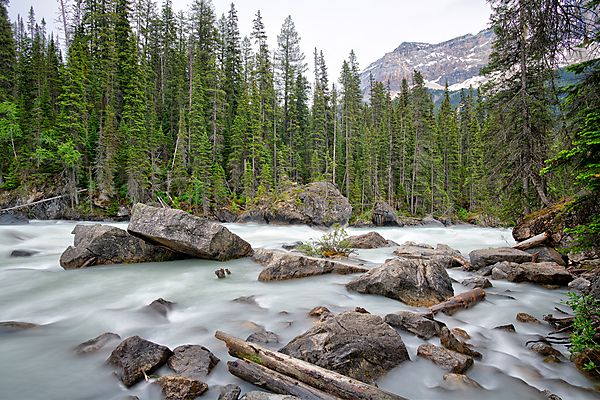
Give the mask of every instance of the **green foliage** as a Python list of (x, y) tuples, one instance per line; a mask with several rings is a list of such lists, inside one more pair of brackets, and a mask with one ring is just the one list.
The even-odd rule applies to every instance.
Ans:
[(349, 256), (356, 253), (355, 250), (350, 247), (350, 243), (348, 239), (348, 235), (344, 228), (337, 224), (335, 224), (332, 231), (324, 235), (319, 239), (315, 241), (311, 238), (308, 242), (301, 245), (297, 249), (306, 255), (316, 257), (326, 257), (338, 255)]
[[(600, 348), (600, 345), (593, 339), (596, 333), (596, 329), (592, 324), (600, 315), (600, 302), (592, 297), (572, 292), (567, 293), (569, 298), (565, 303), (570, 306), (574, 313), (573, 325), (573, 332), (571, 335), (571, 345), (569, 349), (571, 354), (578, 353), (587, 348)], [(584, 367), (587, 369), (594, 369), (598, 367), (591, 362)]]

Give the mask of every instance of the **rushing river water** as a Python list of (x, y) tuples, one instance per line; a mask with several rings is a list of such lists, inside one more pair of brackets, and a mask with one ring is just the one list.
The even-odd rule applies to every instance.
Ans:
[[(20, 400), (83, 399), (122, 400), (131, 395), (150, 400), (159, 398), (157, 391), (144, 382), (127, 390), (103, 363), (111, 352), (105, 350), (86, 356), (74, 356), (75, 345), (109, 331), (119, 334), (123, 339), (135, 335), (172, 348), (185, 344), (200, 344), (210, 349), (222, 360), (205, 380), (211, 388), (202, 399), (218, 399), (221, 384), (233, 383), (242, 387), (243, 392), (258, 389), (229, 374), (225, 362), (232, 360), (222, 342), (214, 338), (215, 331), (220, 330), (242, 338), (262, 329), (276, 332), (282, 339), (276, 349), (314, 325), (315, 321), (307, 317), (308, 311), (317, 306), (327, 306), (334, 314), (360, 306), (379, 316), (400, 310), (425, 311), (385, 297), (348, 292), (344, 285), (356, 276), (329, 275), (279, 282), (258, 282), (261, 266), (247, 258), (224, 263), (200, 260), (99, 267), (65, 271), (59, 266), (59, 256), (65, 248), (73, 243), (73, 222), (32, 221), (28, 226), (0, 226), (0, 321), (24, 321), (44, 325), (27, 331), (0, 334), (0, 399)], [(595, 384), (578, 372), (570, 362), (544, 363), (543, 358), (525, 347), (526, 342), (553, 330), (546, 324), (527, 324), (516, 322), (516, 313), (526, 312), (541, 320), (544, 314), (555, 313), (554, 307), (569, 308), (560, 302), (566, 298), (566, 290), (547, 290), (535, 285), (493, 281), (494, 288), (486, 289), (488, 298), (471, 309), (459, 311), (453, 317), (439, 316), (450, 328), (463, 328), (472, 336), (470, 341), (483, 356), (466, 374), (486, 389), (469, 393), (443, 391), (439, 387), (446, 372), (428, 360), (416, 356), (417, 347), (424, 342), (407, 332), (400, 332), (411, 357), (378, 381), (379, 387), (410, 399), (546, 399), (539, 391), (547, 389), (564, 399), (598, 399), (598, 393), (590, 390)], [(381, 228), (375, 229), (387, 239), (402, 243), (408, 240), (430, 244), (445, 243), (467, 255), (472, 249), (505, 246), (513, 243), (509, 230), (458, 226), (449, 228)], [(291, 227), (226, 224), (228, 228), (258, 248), (280, 249), (283, 243), (320, 237), (323, 233), (304, 226)], [(376, 266), (393, 256), (391, 248), (359, 251), (369, 267)], [(165, 317), (145, 311), (144, 307), (159, 297), (177, 303), (177, 307)], [(9, 258), (10, 252), (16, 248), (40, 252), (30, 258)], [(214, 270), (227, 267), (232, 273), (225, 279), (217, 279)], [(471, 274), (449, 269), (450, 276), (459, 282)], [(256, 305), (231, 301), (242, 296), (255, 296)], [(517, 333), (492, 329), (497, 326), (513, 323)], [(367, 233), (368, 229), (347, 229), (349, 235)], [(455, 294), (469, 290), (458, 283), (454, 283)], [(170, 370), (164, 366), (157, 374), (167, 374)], [(439, 345), (439, 339), (433, 338), (429, 342)], [(566, 355), (568, 349), (557, 347)], [(127, 224), (114, 224), (125, 229)]]

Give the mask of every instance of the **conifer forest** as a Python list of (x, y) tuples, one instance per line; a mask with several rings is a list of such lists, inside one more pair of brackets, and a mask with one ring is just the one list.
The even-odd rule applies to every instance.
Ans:
[[(481, 72), (491, 80), (483, 87), (460, 92), (460, 105), (452, 107), (448, 89), (440, 106), (435, 107), (419, 71), (403, 80), (401, 93), (392, 98), (387, 82), (371, 81), (365, 92), (361, 90), (359, 56), (352, 51), (342, 65), (328, 65), (321, 49), (304, 49), (291, 15), (277, 32), (267, 32), (258, 10), (249, 36), (241, 37), (234, 3), (224, 15), (217, 15), (210, 0), (191, 0), (188, 10), (174, 11), (170, 0), (97, 0), (59, 1), (61, 35), (47, 31), (44, 20), (37, 20), (33, 7), (29, 15), (9, 21), (6, 0), (0, 0), (0, 186), (9, 190), (44, 184), (70, 195), (72, 207), (90, 210), (92, 201), (116, 207), (137, 202), (162, 202), (206, 217), (221, 206), (241, 210), (258, 199), (274, 195), (293, 183), (332, 181), (351, 202), (356, 216), (368, 211), (376, 201), (385, 200), (401, 214), (421, 216), (428, 214), (465, 218), (470, 213), (488, 214), (509, 222), (585, 188), (596, 194), (600, 188), (600, 62), (596, 58), (564, 69), (561, 63), (564, 55), (577, 48), (595, 49), (598, 45), (597, 0), (489, 0), (493, 11), (490, 24), (496, 35), (489, 66)], [(277, 35), (277, 48), (267, 46), (267, 35)]]

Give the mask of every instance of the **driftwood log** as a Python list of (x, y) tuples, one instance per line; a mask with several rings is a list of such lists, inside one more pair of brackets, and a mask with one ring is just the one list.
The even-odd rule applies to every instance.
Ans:
[(217, 330), (214, 337), (224, 341), (229, 350), (229, 354), (237, 358), (249, 360), (269, 369), (304, 383), (312, 387), (342, 399), (367, 400), (406, 400), (405, 398), (340, 374), (301, 360), (266, 348)]
[(339, 398), (328, 394), (296, 380), (248, 360), (236, 360), (227, 362), (229, 371), (234, 375), (246, 381), (276, 394), (293, 395), (303, 399), (326, 400), (339, 400)]
[(461, 293), (433, 306), (429, 307), (429, 310), (434, 314), (438, 312), (442, 312), (448, 315), (451, 315), (460, 310), (470, 308), (478, 302), (486, 298), (486, 294), (484, 290), (480, 288), (477, 288), (472, 290)]
[(545, 242), (551, 236), (549, 232), (544, 232), (542, 233), (537, 235), (531, 238), (521, 242), (513, 246), (513, 248), (520, 250), (526, 250), (530, 248), (538, 246)]

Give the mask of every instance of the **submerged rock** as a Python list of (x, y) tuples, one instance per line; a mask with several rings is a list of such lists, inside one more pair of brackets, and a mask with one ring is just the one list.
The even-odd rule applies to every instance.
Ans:
[(478, 288), (484, 289), (489, 288), (493, 286), (490, 281), (486, 278), (482, 276), (473, 276), (475, 277), (468, 278), (462, 281), (461, 284), (462, 285), (469, 288), (473, 289)]
[(165, 399), (166, 400), (194, 400), (205, 393), (209, 388), (207, 384), (198, 380), (182, 376), (170, 374), (159, 378), (152, 383), (155, 385), (160, 385), (162, 388), (162, 393)]
[(366, 294), (375, 294), (399, 300), (411, 306), (429, 307), (445, 300), (454, 295), (452, 283), (443, 263), (436, 259), (427, 261), (417, 260), (401, 260), (396, 258), (387, 261), (382, 265), (372, 269), (345, 285), (350, 290)]
[(260, 200), (235, 221), (239, 223), (252, 222), (264, 224), (278, 224), (283, 225), (298, 224), (323, 227), (330, 227), (336, 224), (343, 226), (347, 225), (352, 212), (352, 208), (348, 201), (331, 182), (316, 182), (301, 186), (292, 186), (275, 198), (269, 198)]
[(175, 303), (165, 300), (162, 298), (158, 298), (149, 304), (147, 307), (148, 310), (154, 311), (165, 317), (166, 317), (168, 313), (172, 310), (175, 305)]
[(93, 353), (112, 344), (116, 345), (119, 340), (120, 342), (121, 338), (118, 334), (107, 332), (100, 335), (95, 338), (89, 340), (82, 343), (77, 346), (75, 353), (80, 355)]
[(399, 334), (380, 317), (375, 315), (347, 311), (319, 324), (293, 339), (279, 351), (289, 355), (367, 383), (373, 382), (404, 361), (409, 360), (409, 356), (405, 346)]
[(365, 234), (352, 236), (348, 237), (349, 245), (350, 247), (360, 249), (372, 249), (385, 247), (398, 246), (398, 244), (393, 241), (383, 238), (379, 233), (375, 232), (370, 232)]
[(138, 336), (132, 336), (120, 343), (113, 351), (111, 355), (107, 360), (108, 364), (118, 367), (116, 374), (119, 378), (128, 388), (144, 378), (144, 374), (149, 375), (166, 363), (168, 359), (173, 353), (167, 347), (142, 339)]
[(276, 250), (258, 249), (252, 257), (254, 261), (259, 262), (265, 266), (258, 278), (259, 281), (275, 281), (301, 278), (332, 273), (342, 274), (363, 273), (369, 271), (368, 268), (333, 260), (304, 256), (296, 253), (292, 253)]
[(208, 375), (220, 360), (210, 350), (203, 346), (197, 345), (183, 345), (173, 349), (173, 354), (167, 361), (168, 366), (175, 372), (186, 377), (196, 379), (200, 379)]
[(94, 224), (96, 225), (77, 225), (72, 232), (75, 236), (74, 241), (74, 246), (69, 246), (62, 254), (60, 258), (60, 265), (65, 269), (74, 269), (100, 265), (110, 265), (130, 263), (157, 262), (181, 259), (182, 256), (167, 249), (149, 244), (119, 228), (106, 225)]
[(16, 321), (4, 321), (0, 323), (0, 332), (14, 332), (26, 330), (34, 328), (39, 327), (40, 325), (32, 323)]
[(446, 326), (442, 326), (439, 333), (440, 341), (442, 345), (447, 349), (455, 351), (477, 359), (482, 359), (482, 354), (474, 350), (465, 343), (457, 339)]
[(30, 257), (40, 253), (38, 252), (40, 251), (31, 250), (21, 249), (19, 250), (13, 250), (9, 256), (15, 258)]
[(250, 244), (218, 223), (194, 216), (181, 210), (156, 208), (139, 203), (134, 206), (128, 229), (129, 233), (151, 243), (167, 247), (176, 252), (191, 257), (223, 261), (249, 256), (253, 252)]
[(461, 374), (450, 373), (443, 376), (444, 381), (441, 385), (443, 389), (448, 390), (462, 390), (483, 389), (483, 387), (478, 383), (465, 375)]

